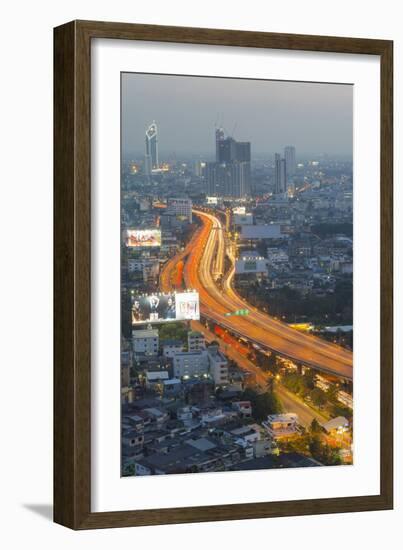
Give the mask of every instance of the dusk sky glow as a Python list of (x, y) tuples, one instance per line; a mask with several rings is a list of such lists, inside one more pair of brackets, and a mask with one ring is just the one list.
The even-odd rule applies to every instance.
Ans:
[(128, 156), (144, 152), (144, 131), (153, 119), (157, 122), (159, 134), (159, 148), (161, 153), (192, 154), (214, 154), (214, 125), (222, 126), (227, 134), (243, 141), (252, 141), (252, 154), (272, 154), (276, 151), (282, 151), (285, 145), (295, 145), (300, 155), (311, 153), (327, 153), (331, 155), (352, 155), (353, 105), (353, 85), (200, 77), (123, 73), (122, 78), (122, 137), (123, 153)]

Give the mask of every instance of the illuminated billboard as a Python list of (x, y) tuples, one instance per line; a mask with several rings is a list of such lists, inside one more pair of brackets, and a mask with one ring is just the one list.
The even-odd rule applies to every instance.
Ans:
[(137, 229), (131, 229), (125, 231), (125, 242), (127, 247), (139, 248), (146, 247), (148, 248), (153, 247), (161, 247), (161, 229), (145, 229), (141, 230)]
[(200, 320), (199, 297), (198, 292), (192, 291), (181, 293), (171, 293), (163, 294), (159, 293), (144, 295), (132, 295), (132, 324), (159, 323), (174, 321)]

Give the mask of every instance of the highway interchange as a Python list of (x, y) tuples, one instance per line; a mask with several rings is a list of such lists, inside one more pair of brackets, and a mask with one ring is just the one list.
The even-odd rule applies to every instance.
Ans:
[[(174, 288), (174, 275), (179, 262), (184, 262), (183, 276), (185, 288), (199, 291), (201, 315), (248, 341), (259, 345), (263, 348), (273, 350), (284, 356), (313, 367), (319, 370), (352, 381), (352, 352), (307, 334), (303, 334), (253, 307), (242, 299), (233, 289), (232, 283), (235, 272), (235, 255), (225, 236), (222, 223), (216, 215), (196, 209), (193, 213), (198, 217), (201, 223), (184, 250), (168, 261), (161, 274), (160, 281), (162, 292), (168, 292)], [(317, 411), (309, 407), (279, 384), (276, 390), (286, 410), (298, 411), (301, 424), (308, 426), (314, 417), (322, 424), (327, 419)], [(229, 346), (225, 346), (225, 353), (245, 370), (254, 373), (258, 385), (263, 391), (267, 383), (267, 375), (251, 361)], [(204, 332), (207, 342), (216, 336), (211, 333), (200, 322), (192, 322), (193, 328)], [(239, 309), (248, 309), (250, 313), (244, 317), (224, 315)], [(225, 253), (232, 264), (224, 275)]]
[[(263, 348), (272, 350), (286, 357), (312, 367), (320, 371), (349, 380), (353, 378), (352, 352), (346, 349), (313, 336), (299, 332), (267, 314), (252, 307), (234, 291), (231, 284), (234, 273), (234, 258), (231, 247), (227, 247), (228, 256), (232, 262), (232, 266), (220, 285), (217, 281), (220, 267), (224, 265), (224, 256), (226, 252), (223, 224), (216, 215), (195, 209), (194, 214), (201, 220), (201, 227), (197, 230), (184, 250), (168, 262), (161, 276), (162, 291), (168, 291), (171, 287), (170, 279), (172, 271), (179, 260), (184, 260), (184, 279), (186, 287), (199, 291), (201, 312), (203, 316), (233, 333), (259, 345)], [(244, 317), (226, 315), (240, 309), (248, 309), (250, 314)]]

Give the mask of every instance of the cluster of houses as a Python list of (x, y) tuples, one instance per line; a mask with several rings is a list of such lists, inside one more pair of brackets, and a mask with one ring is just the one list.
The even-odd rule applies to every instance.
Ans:
[(301, 466), (301, 460), (307, 465), (316, 466), (320, 464), (314, 460), (294, 453), (278, 453), (277, 440), (299, 435), (298, 417), (292, 414), (278, 415), (270, 415), (262, 425), (254, 423), (251, 402), (234, 400), (226, 403), (216, 401), (212, 404), (185, 405), (178, 400), (147, 398), (123, 405), (122, 414), (122, 461), (123, 475), (156, 475), (176, 473), (191, 473), (240, 469), (257, 469), (260, 463), (272, 468)]
[[(262, 424), (256, 423), (251, 402), (242, 398), (243, 384), (232, 379), (227, 359), (215, 342), (207, 344), (201, 332), (188, 331), (186, 344), (180, 340), (159, 340), (158, 329), (148, 328), (144, 330), (134, 330), (131, 349), (122, 351), (122, 475), (149, 475), (230, 470), (242, 464), (242, 468), (254, 469), (258, 464), (270, 461), (270, 467), (285, 467), (285, 459), (292, 465), (290, 456), (278, 455), (277, 440), (298, 436), (300, 432), (297, 414), (270, 415)], [(293, 459), (296, 467), (301, 459), (296, 454)]]
[[(279, 453), (278, 442), (298, 437), (301, 432), (298, 415), (293, 413), (273, 414), (260, 423), (255, 420), (252, 402), (244, 399), (244, 381), (234, 380), (234, 371), (216, 342), (207, 344), (201, 332), (188, 330), (186, 341), (172, 339), (160, 341), (158, 329), (133, 330), (131, 349), (122, 351), (122, 475), (151, 475), (247, 469), (316, 466), (321, 464), (311, 458), (293, 453)], [(346, 420), (340, 418), (339, 424), (345, 425)], [(329, 430), (336, 428), (329, 425)]]

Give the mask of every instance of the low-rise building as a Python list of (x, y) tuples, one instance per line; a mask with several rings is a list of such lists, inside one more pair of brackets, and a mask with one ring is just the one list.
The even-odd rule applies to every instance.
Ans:
[(123, 444), (133, 447), (139, 445), (143, 446), (144, 442), (144, 434), (135, 430), (130, 430), (122, 433), (122, 440)]
[(186, 218), (189, 223), (192, 223), (192, 199), (185, 197), (183, 198), (169, 198), (167, 202), (167, 208), (166, 210), (168, 214), (172, 214), (179, 218), (181, 217)]
[(287, 413), (285, 414), (269, 415), (266, 420), (262, 424), (267, 431), (268, 435), (275, 440), (294, 436), (299, 433), (298, 422), (298, 415), (294, 413)]
[(174, 377), (186, 380), (192, 378), (211, 378), (216, 385), (222, 385), (228, 383), (228, 363), (226, 358), (220, 351), (218, 345), (211, 345), (206, 349), (200, 349), (192, 351), (173, 353), (173, 365)]
[(132, 365), (132, 352), (126, 350), (121, 352), (121, 387), (130, 387), (130, 369)]
[(180, 380), (176, 378), (172, 378), (174, 379), (164, 380), (163, 383), (163, 393), (164, 397), (176, 397), (182, 390), (182, 385), (181, 380)]
[(243, 446), (250, 445), (255, 443), (260, 440), (260, 431), (256, 427), (250, 426), (241, 426), (230, 431), (231, 435), (235, 438), (235, 441)]
[(188, 351), (192, 351), (205, 349), (206, 345), (205, 338), (203, 334), (201, 332), (197, 331), (189, 331), (187, 335), (188, 345)]
[(237, 445), (232, 446), (216, 445), (206, 438), (200, 438), (202, 439), (186, 442), (167, 453), (156, 453), (136, 461), (135, 466), (135, 475), (157, 475), (175, 473), (205, 472), (214, 471), (223, 471), (228, 470), (241, 460), (241, 454)]
[(242, 462), (230, 469), (233, 470), (263, 470), (281, 468), (317, 467), (322, 465), (321, 463), (309, 457), (295, 453), (282, 453), (278, 456), (274, 455), (267, 455)]
[(212, 408), (201, 412), (200, 419), (203, 426), (209, 426), (207, 427), (217, 426), (221, 424), (227, 420), (226, 416), (221, 408)]
[(267, 247), (267, 259), (268, 265), (272, 268), (278, 269), (285, 268), (289, 263), (289, 258), (288, 253), (284, 249), (273, 247)]
[(158, 388), (162, 390), (163, 386), (163, 382), (169, 380), (169, 375), (168, 371), (164, 370), (159, 370), (157, 371), (146, 371), (145, 375), (146, 379), (146, 387), (149, 389), (158, 389)]
[(233, 225), (234, 225), (236, 229), (238, 226), (247, 225), (253, 225), (253, 214), (251, 213), (237, 213), (237, 212), (233, 214)]
[(149, 356), (154, 356), (158, 354), (159, 347), (159, 343), (158, 330), (154, 329), (148, 329), (144, 330), (134, 330), (132, 333), (132, 337), (133, 351), (136, 359), (140, 359)]
[(152, 407), (148, 408), (145, 408), (144, 411), (151, 420), (151, 426), (155, 429), (160, 429), (163, 424), (169, 419), (169, 414), (164, 408), (156, 407)]
[(240, 237), (242, 241), (243, 240), (278, 239), (285, 238), (286, 235), (282, 232), (282, 228), (281, 224), (273, 223), (272, 224), (262, 225), (242, 225), (242, 229)]
[(186, 407), (182, 407), (177, 410), (177, 419), (183, 421), (183, 422), (187, 421), (192, 420), (193, 416), (193, 412), (191, 407), (189, 406), (184, 406)]
[(244, 253), (240, 258), (236, 260), (235, 265), (235, 273), (236, 277), (247, 275), (253, 275), (256, 279), (260, 280), (262, 278), (267, 276), (267, 261), (264, 257), (246, 256)]
[(216, 385), (224, 385), (228, 383), (228, 363), (226, 358), (224, 354), (219, 350), (219, 346), (215, 344), (210, 344), (207, 349), (208, 358), (209, 362), (209, 371), (211, 376), (213, 380)]
[(250, 401), (236, 401), (232, 403), (232, 408), (243, 418), (251, 418), (252, 416), (252, 406)]
[(144, 282), (154, 281), (158, 278), (159, 272), (159, 259), (132, 258), (128, 258), (128, 273), (140, 273)]
[(209, 365), (207, 353), (205, 350), (194, 350), (196, 351), (179, 352), (173, 354), (173, 362), (174, 376), (177, 378), (189, 379), (190, 378), (207, 377), (209, 373)]
[(181, 340), (169, 339), (161, 342), (162, 350), (162, 352), (164, 357), (173, 358), (175, 353), (178, 353), (183, 352), (184, 348), (183, 344)]
[(349, 428), (349, 424), (348, 420), (344, 417), (343, 416), (339, 416), (337, 417), (332, 419), (325, 424), (323, 426), (325, 430), (329, 433), (341, 433), (348, 430)]

